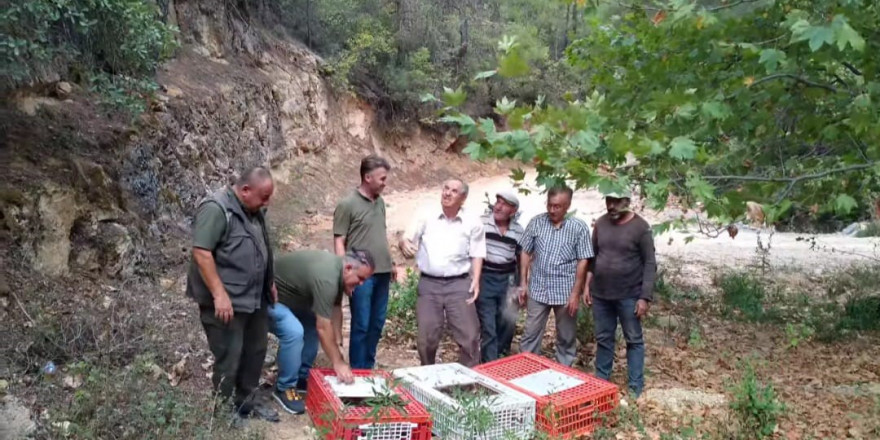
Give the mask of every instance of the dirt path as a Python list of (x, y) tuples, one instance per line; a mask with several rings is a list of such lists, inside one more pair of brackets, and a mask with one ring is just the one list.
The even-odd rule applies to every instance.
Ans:
[[(811, 243), (797, 239), (805, 234), (775, 233), (771, 240), (772, 247), (769, 256), (771, 264), (780, 268), (825, 269), (862, 260), (869, 261), (865, 256), (880, 257), (880, 239), (870, 239), (849, 237), (841, 234), (823, 234), (816, 237), (817, 248), (835, 249), (837, 252), (819, 252), (811, 249)], [(742, 228), (734, 240), (725, 233), (715, 239), (689, 232), (671, 232), (656, 238), (657, 251), (660, 257), (674, 258), (685, 264), (715, 267), (744, 266), (754, 259), (759, 230)], [(389, 231), (403, 231), (416, 213), (439, 205), (439, 188), (421, 188), (409, 191), (396, 192), (386, 196), (388, 223)], [(512, 187), (512, 181), (506, 176), (495, 176), (470, 182), (470, 195), (465, 205), (467, 209), (483, 211), (487, 193), (494, 203), (494, 195), (498, 190)], [(590, 223), (605, 212), (604, 199), (597, 191), (576, 191), (571, 209), (579, 217)], [(535, 173), (528, 173), (526, 179), (530, 184), (523, 186), (532, 191), (529, 195), (520, 194), (521, 212), (520, 222), (524, 227), (532, 217), (545, 211), (546, 196), (538, 192), (534, 181)], [(644, 211), (639, 213), (654, 224), (667, 220), (673, 214)], [(770, 231), (765, 231), (761, 234), (765, 243)], [(685, 238), (694, 235), (694, 240), (686, 245)]]
[[(756, 244), (760, 236), (765, 242), (769, 232), (743, 228), (734, 240), (726, 234), (712, 238), (684, 232), (671, 232), (655, 238), (661, 266), (669, 266), (696, 285), (706, 285), (712, 273), (720, 268), (744, 267), (754, 263)], [(718, 366), (724, 363), (712, 342), (723, 345), (743, 330), (735, 325), (706, 322), (702, 327), (715, 326), (721, 328), (716, 334), (706, 334), (706, 353), (688, 353), (680, 347), (669, 344), (669, 335), (659, 330), (648, 330), (646, 338), (656, 343), (649, 347), (648, 369), (656, 371), (657, 376), (650, 385), (660, 390), (684, 385), (694, 389), (717, 393), (722, 391), (721, 378), (729, 379), (731, 375)], [(812, 274), (855, 262), (871, 262), (870, 257), (880, 257), (880, 240), (848, 237), (838, 234), (826, 234), (815, 237), (815, 244), (826, 251), (811, 250), (810, 242), (797, 240), (800, 234), (774, 233), (771, 243), (772, 247), (766, 259), (773, 268), (781, 270), (796, 270)], [(439, 205), (439, 186), (389, 193), (386, 197), (389, 235), (405, 229), (416, 213)], [(470, 181), (470, 196), (465, 206), (469, 209), (482, 211), (486, 207), (487, 193), (493, 201), (495, 192), (513, 185), (507, 176), (496, 176)], [(292, 439), (307, 438), (309, 431), (307, 416), (291, 416), (284, 414), (282, 423), (268, 426), (269, 439)], [(577, 191), (571, 208), (578, 216), (589, 223), (604, 213), (604, 200), (597, 191)], [(380, 368), (390, 369), (417, 364), (417, 356), (413, 347), (384, 346), (380, 345), (377, 363)], [(521, 213), (520, 222), (524, 225), (534, 216), (544, 211), (545, 195), (535, 191), (527, 195), (520, 193)], [(764, 350), (764, 356), (791, 365), (790, 353), (785, 351), (767, 335), (758, 335), (754, 345), (776, 347)], [(640, 213), (653, 223), (665, 220), (669, 214), (645, 211)], [(830, 358), (834, 355), (831, 347), (819, 347), (814, 354)], [(316, 229), (330, 228), (330, 221), (320, 221)], [(705, 375), (718, 376), (719, 380), (706, 381)], [(685, 237), (695, 235), (693, 241), (686, 244)], [(526, 181), (533, 181), (534, 173), (529, 173)], [(348, 311), (346, 307), (346, 335), (348, 331)], [(535, 190), (534, 184), (525, 187)]]

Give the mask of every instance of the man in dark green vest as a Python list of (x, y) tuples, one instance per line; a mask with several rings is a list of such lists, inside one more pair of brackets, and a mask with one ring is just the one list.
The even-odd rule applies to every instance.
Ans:
[(267, 349), (268, 317), (269, 305), (277, 302), (277, 292), (274, 285), (273, 258), (266, 227), (265, 210), (274, 191), (274, 184), (268, 169), (256, 167), (243, 172), (233, 185), (220, 190), (202, 200), (199, 205), (194, 227), (193, 256), (187, 279), (187, 295), (197, 302), (210, 349), (215, 359), (212, 379), (215, 391), (223, 398), (232, 400), (234, 412), (242, 418), (254, 416), (274, 421), (278, 420), (277, 412), (263, 405), (258, 405), (253, 397), (258, 385)]

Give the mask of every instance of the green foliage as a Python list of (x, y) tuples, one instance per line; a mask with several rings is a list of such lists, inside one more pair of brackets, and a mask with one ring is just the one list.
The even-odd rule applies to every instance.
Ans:
[(39, 385), (51, 417), (47, 434), (51, 438), (112, 438), (125, 439), (158, 438), (227, 439), (238, 438), (257, 439), (262, 438), (262, 432), (255, 430), (244, 432), (232, 428), (232, 410), (223, 410), (226, 406), (222, 402), (202, 393), (192, 393), (169, 385), (163, 375), (156, 375), (153, 360), (148, 356), (142, 356), (125, 369), (106, 368), (83, 362), (72, 364), (69, 369), (70, 375), (82, 378), (82, 383), (69, 401), (61, 399), (57, 389), (59, 384), (44, 382)]
[(492, 410), (495, 404), (496, 398), (481, 392), (474, 393), (470, 393), (459, 390), (455, 390), (452, 397), (457, 401), (460, 406), (459, 416), (462, 424), (465, 428), (465, 431), (480, 435), (485, 435), (496, 423), (494, 414)]
[(792, 324), (794, 323), (787, 323), (785, 329), (786, 336), (788, 340), (790, 348), (796, 348), (801, 342), (810, 340), (815, 333), (815, 329), (809, 325), (804, 323)]
[(880, 330), (880, 296), (873, 296), (869, 297), (857, 297), (849, 299), (845, 305), (843, 315), (838, 324), (840, 328), (851, 330)]
[(584, 307), (580, 307), (578, 310), (577, 321), (576, 319), (577, 337), (578, 341), (583, 348), (595, 342), (595, 329), (591, 309)]
[(407, 268), (405, 280), (401, 283), (394, 282), (391, 287), (387, 310), (387, 315), (391, 325), (386, 325), (385, 334), (394, 338), (414, 339), (417, 332), (417, 328), (415, 312), (418, 295), (418, 287), (419, 277), (417, 273), (410, 268)]
[[(639, 186), (653, 209), (663, 208), (672, 194), (687, 208), (700, 208), (708, 218), (724, 226), (744, 217), (747, 200), (763, 204), (772, 224), (803, 219), (846, 221), (867, 216), (870, 203), (880, 192), (880, 108), (873, 104), (880, 100), (880, 60), (871, 55), (880, 51), (880, 39), (871, 37), (880, 18), (880, 3), (865, 1), (812, 1), (734, 2), (714, 7), (690, 0), (668, 2), (642, 2), (644, 6), (599, 5), (588, 12), (586, 34), (565, 49), (570, 66), (588, 74), (590, 90), (559, 103), (519, 100), (515, 109), (505, 111), (509, 129), (501, 132), (479, 125), (469, 134), (473, 144), (467, 151), (476, 159), (503, 157), (535, 164), (541, 183), (568, 177), (579, 187)], [(513, 64), (502, 55), (499, 70)]]
[[(422, 105), (423, 97), (441, 95), (444, 86), (459, 87), (470, 94), (468, 108), (479, 114), (490, 113), (493, 103), (504, 96), (532, 101), (543, 95), (558, 101), (565, 93), (581, 91), (583, 82), (577, 71), (563, 60), (564, 50), (574, 36), (584, 35), (583, 19), (584, 5), (578, 2), (525, 0), (483, 3), (459, 0), (440, 2), (424, 0), (408, 0), (397, 2), (378, 0), (283, 0), (275, 9), (286, 29), (330, 61), (328, 68), (337, 84), (354, 91), (374, 103), (389, 117), (417, 120), (431, 115), (434, 107)], [(507, 34), (520, 49), (514, 52), (496, 51), (497, 41)]]
[(746, 319), (753, 322), (762, 320), (766, 317), (764, 303), (767, 294), (763, 282), (759, 279), (748, 274), (740, 273), (724, 274), (719, 282), (721, 288), (725, 314), (731, 316), (736, 313), (740, 314)]
[(171, 56), (176, 46), (175, 29), (161, 21), (156, 3), (146, 0), (10, 0), (0, 13), (0, 89), (14, 88), (35, 81), (41, 81), (55, 73), (65, 79), (77, 82), (90, 81), (110, 101), (132, 110), (142, 109), (143, 104), (134, 103), (140, 94), (148, 93), (152, 87), (146, 80), (151, 77), (160, 62)]
[(130, 115), (135, 116), (146, 111), (147, 100), (158, 88), (156, 83), (150, 79), (137, 79), (130, 77), (118, 75), (114, 76), (104, 73), (99, 73), (90, 77), (90, 90), (98, 94), (100, 103), (111, 111), (124, 111)]
[(876, 288), (880, 282), (880, 269), (869, 266), (855, 266), (830, 273), (822, 283), (828, 286), (827, 297), (817, 297), (809, 293), (789, 292), (774, 286), (770, 280), (745, 273), (722, 274), (719, 284), (722, 294), (724, 316), (739, 316), (749, 321), (783, 325), (789, 348), (795, 348), (804, 342), (814, 339), (825, 342), (836, 341), (855, 332), (880, 331), (880, 293)]
[(868, 224), (867, 227), (859, 231), (856, 235), (857, 237), (861, 238), (876, 237), (880, 237), (880, 221), (873, 221)]
[(785, 406), (780, 402), (772, 385), (764, 385), (760, 383), (753, 367), (750, 363), (746, 363), (745, 370), (741, 379), (732, 389), (733, 399), (730, 404), (740, 424), (740, 437), (748, 439), (763, 439), (771, 436), (775, 430), (778, 420), (785, 411)]

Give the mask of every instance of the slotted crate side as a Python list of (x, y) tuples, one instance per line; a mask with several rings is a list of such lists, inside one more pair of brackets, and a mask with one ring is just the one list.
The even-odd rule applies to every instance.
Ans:
[(561, 407), (554, 407), (552, 403), (539, 405), (536, 416), (536, 424), (539, 430), (548, 434), (555, 438), (571, 439), (591, 433), (598, 427), (612, 421), (613, 411), (617, 405), (617, 395), (613, 394)]
[[(433, 416), (435, 430), (445, 439), (470, 440), (476, 438), (486, 439), (503, 438), (531, 438), (534, 432), (535, 410), (535, 403), (533, 399), (501, 383), (458, 364), (439, 364), (426, 366), (400, 369), (393, 371), (394, 376), (403, 379), (403, 386), (412, 394), (414, 398), (423, 404)], [(496, 392), (490, 408), (494, 421), (491, 429), (479, 433), (462, 423), (462, 408), (456, 400), (437, 390), (443, 386), (478, 383)]]
[[(536, 400), (536, 424), (539, 430), (554, 436), (568, 438), (591, 433), (598, 425), (602, 423), (617, 406), (617, 386), (611, 383), (594, 377), (573, 368), (567, 367), (545, 358), (531, 353), (522, 353), (477, 366), (475, 370), (527, 394)], [(536, 394), (512, 382), (512, 381), (544, 370), (553, 370), (584, 381), (584, 383), (563, 391), (545, 396)]]
[[(329, 376), (335, 376), (335, 371), (327, 369), (312, 369), (309, 378), (309, 392), (306, 398), (306, 409), (321, 438), (331, 440), (430, 440), (432, 424), (430, 415), (420, 403), (402, 387), (398, 386), (394, 389), (407, 403), (403, 413), (391, 410), (376, 417), (369, 414), (371, 408), (359, 407), (345, 408), (342, 402), (325, 380)], [(355, 377), (375, 377), (385, 379), (392, 378), (387, 372), (368, 370), (353, 370)]]

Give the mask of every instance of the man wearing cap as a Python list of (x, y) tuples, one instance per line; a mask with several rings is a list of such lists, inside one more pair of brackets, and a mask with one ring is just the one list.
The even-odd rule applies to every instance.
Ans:
[(472, 215), (462, 208), (468, 194), (468, 187), (461, 179), (450, 179), (443, 183), (440, 209), (435, 208), (418, 217), (400, 241), (399, 246), (403, 255), (408, 258), (415, 255), (420, 273), (416, 314), (418, 328), (417, 347), (421, 364), (426, 365), (434, 364), (445, 324), (449, 326), (453, 337), (459, 347), (459, 362), (467, 367), (473, 367), (480, 362), (480, 325), (474, 302), (479, 298), (482, 262), (486, 255), (486, 245), (484, 229), (478, 215)]
[(520, 204), (516, 195), (512, 190), (504, 190), (496, 193), (496, 202), (489, 213), (481, 217), (485, 231), (487, 251), (480, 280), (480, 294), (476, 303), (481, 329), (481, 363), (492, 361), (508, 353), (514, 335), (516, 314), (506, 313), (508, 288), (516, 283), (514, 278), (518, 278), (517, 267), (521, 248), (519, 243), (525, 229), (514, 219)]
[(592, 244), (595, 254), (590, 265), (583, 297), (584, 303), (592, 308), (597, 344), (595, 365), (597, 377), (607, 380), (611, 374), (615, 349), (615, 337), (618, 320), (621, 325), (627, 346), (628, 387), (637, 398), (644, 389), (644, 343), (641, 321), (647, 314), (652, 299), (656, 267), (655, 251), (651, 226), (645, 220), (630, 209), (631, 194), (627, 191), (606, 192), (606, 205), (607, 213), (598, 219), (592, 233)]

